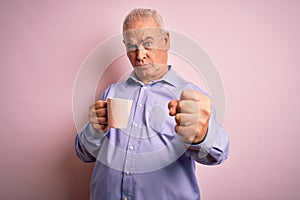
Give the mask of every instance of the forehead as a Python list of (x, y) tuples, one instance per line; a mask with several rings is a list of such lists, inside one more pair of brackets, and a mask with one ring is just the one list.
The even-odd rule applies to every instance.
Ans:
[(133, 18), (125, 24), (125, 30), (123, 31), (127, 31), (137, 29), (148, 28), (146, 27), (153, 28), (159, 28), (159, 24), (157, 23), (153, 17), (147, 17), (137, 16)]
[(123, 32), (123, 36), (125, 41), (138, 40), (142, 40), (148, 38), (156, 39), (161, 37), (161, 28), (156, 28), (144, 27), (146, 28), (133, 29)]
[(126, 29), (124, 30), (123, 35), (125, 41), (132, 40), (140, 40), (144, 39), (148, 37), (156, 38), (160, 36), (159, 33), (161, 33), (161, 28), (160, 28), (158, 23), (155, 21), (153, 17), (139, 17), (137, 16), (126, 25)]

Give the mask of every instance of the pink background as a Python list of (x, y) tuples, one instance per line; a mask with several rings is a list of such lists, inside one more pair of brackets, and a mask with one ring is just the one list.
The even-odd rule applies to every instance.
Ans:
[(197, 165), (198, 178), (204, 200), (277, 199), (298, 199), (300, 182), (299, 175), (300, 163), (299, 126), (300, 112), (298, 104), (300, 100), (299, 88), (300, 61), (299, 57), (300, 35), (299, 21), (300, 17), (300, 1), (215, 1), (211, 2), (197, 1), (158, 1), (134, 0), (118, 1), (114, 0), (104, 1), (67, 1), (35, 0), (27, 1), (1, 0), (0, 5), (0, 89), (1, 93), (0, 132), (0, 200), (10, 199), (77, 200), (88, 199), (89, 180), (93, 165), (80, 162), (75, 156), (73, 144), (76, 133), (72, 110), (72, 92), (76, 74), (85, 57), (95, 46), (109, 37), (120, 33), (123, 19), (130, 9), (137, 7), (155, 7), (162, 15), (168, 28), (185, 34), (201, 45), (213, 60), (223, 80), (226, 94), (226, 116), (224, 124), (229, 134), (231, 142), (230, 157), (223, 165), (214, 167)]

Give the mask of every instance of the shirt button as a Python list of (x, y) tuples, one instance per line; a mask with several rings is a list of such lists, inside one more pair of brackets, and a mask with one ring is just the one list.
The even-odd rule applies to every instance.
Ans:
[(124, 172), (127, 174), (125, 175), (130, 175), (130, 172), (128, 171)]
[(128, 200), (128, 198), (126, 197), (124, 197), (124, 200)]
[(138, 126), (137, 123), (132, 124), (135, 126), (133, 127), (137, 127)]
[(144, 105), (141, 103), (139, 103), (139, 106), (142, 107)]
[(129, 147), (130, 150), (133, 150), (134, 148), (131, 144)]

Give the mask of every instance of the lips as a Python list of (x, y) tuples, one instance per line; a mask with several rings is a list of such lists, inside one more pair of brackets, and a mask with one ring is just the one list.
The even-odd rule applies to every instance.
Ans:
[(135, 67), (145, 67), (151, 63), (144, 64), (146, 63), (141, 64), (140, 62), (136, 62), (135, 65)]
[(141, 63), (142, 62), (136, 61), (135, 64), (136, 68), (137, 66), (141, 66), (146, 65)]

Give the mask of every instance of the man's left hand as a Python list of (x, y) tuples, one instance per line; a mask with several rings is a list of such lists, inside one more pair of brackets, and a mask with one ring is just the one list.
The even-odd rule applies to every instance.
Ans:
[(203, 94), (202, 94), (195, 90), (184, 90), (181, 94), (180, 100), (173, 100), (168, 103), (169, 111), (170, 116), (175, 116), (176, 125), (174, 129), (175, 129), (176, 133), (181, 137), (184, 142), (196, 144), (201, 142), (204, 140), (208, 130), (209, 119), (211, 114), (211, 102), (209, 97)]

